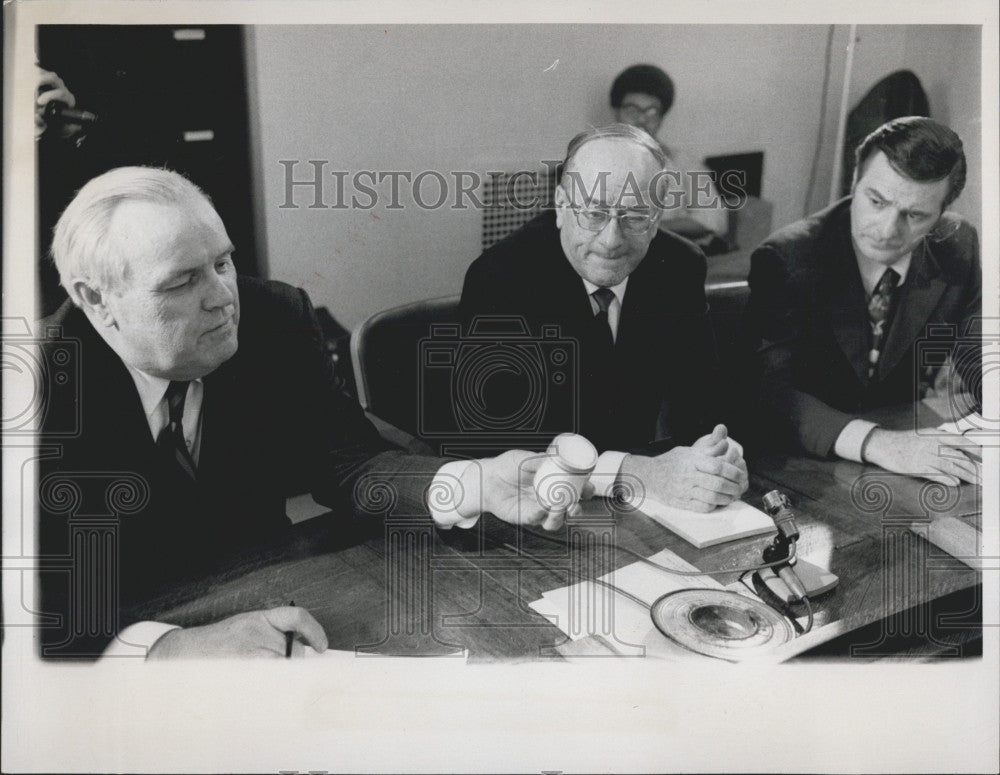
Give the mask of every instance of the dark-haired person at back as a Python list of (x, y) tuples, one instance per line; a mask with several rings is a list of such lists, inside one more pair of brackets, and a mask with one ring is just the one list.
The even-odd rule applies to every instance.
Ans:
[[(752, 254), (747, 322), (756, 338), (762, 403), (784, 421), (800, 446), (810, 453), (874, 464), (888, 470), (951, 484), (981, 481), (978, 447), (956, 434), (919, 434), (912, 430), (889, 430), (863, 418), (877, 408), (911, 403), (934, 391), (974, 392), (972, 409), (981, 399), (981, 264), (976, 230), (946, 208), (959, 196), (965, 184), (966, 164), (962, 143), (956, 132), (926, 117), (905, 117), (880, 126), (859, 145), (851, 195), (824, 210), (776, 232)], [(951, 350), (941, 366), (922, 363), (921, 343), (931, 334), (935, 349)]]
[(672, 143), (665, 143), (658, 138), (664, 119), (674, 103), (675, 89), (673, 79), (659, 67), (649, 64), (637, 64), (624, 69), (615, 79), (610, 90), (609, 101), (617, 121), (646, 131), (659, 142), (667, 157), (667, 167), (674, 176), (669, 206), (660, 223), (660, 228), (680, 234), (694, 241), (709, 255), (726, 251), (724, 239), (729, 227), (728, 213), (710, 172), (706, 168)]

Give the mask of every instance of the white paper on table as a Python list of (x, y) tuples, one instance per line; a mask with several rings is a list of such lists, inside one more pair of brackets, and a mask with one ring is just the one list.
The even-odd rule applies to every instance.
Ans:
[(604, 587), (586, 582), (546, 592), (541, 600), (528, 604), (534, 610), (547, 613), (549, 617), (570, 639), (575, 641), (595, 635), (599, 635), (609, 640), (629, 644), (640, 644), (653, 627), (648, 608), (641, 606), (635, 602)]
[(986, 432), (989, 428), (989, 423), (978, 413), (971, 413), (954, 421), (947, 421), (936, 427), (938, 430), (949, 433), (962, 434), (981, 432)]
[[(306, 645), (303, 650), (303, 658), (310, 659), (322, 658), (331, 661), (368, 660), (402, 659), (410, 661), (415, 657), (412, 656), (403, 656), (372, 654), (358, 654), (353, 650), (328, 649), (322, 652), (318, 652), (310, 646)], [(468, 649), (462, 649), (460, 654), (451, 655), (443, 659), (452, 659), (457, 662), (464, 663), (468, 658), (469, 654)]]
[[(611, 589), (588, 580), (543, 593), (542, 599), (529, 604), (531, 608), (549, 619), (573, 640), (595, 635), (631, 644), (640, 644), (653, 627), (648, 607), (663, 595), (680, 589), (699, 588), (722, 589), (722, 585), (710, 576), (701, 575), (687, 576), (672, 574), (642, 562), (635, 562), (598, 578), (644, 601), (645, 607)], [(666, 548), (648, 559), (661, 565), (678, 570), (693, 571), (698, 570)]]
[(641, 511), (697, 548), (703, 548), (730, 541), (775, 532), (774, 522), (766, 513), (742, 501), (737, 501), (707, 514), (669, 506), (647, 496), (638, 506)]
[(310, 646), (306, 645), (303, 650), (302, 658), (311, 659), (319, 657), (330, 660), (343, 660), (352, 659), (356, 656), (353, 650), (328, 649), (320, 653)]
[[(986, 420), (979, 413), (972, 413), (954, 421), (949, 421), (937, 426), (936, 430), (946, 433), (961, 435), (975, 443), (978, 437), (988, 434), (992, 437), (996, 432), (995, 428), (991, 429)], [(972, 458), (981, 462), (982, 454), (980, 447), (970, 448), (956, 447)]]

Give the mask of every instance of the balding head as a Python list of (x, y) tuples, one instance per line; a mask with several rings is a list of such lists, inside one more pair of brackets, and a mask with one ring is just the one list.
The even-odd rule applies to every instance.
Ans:
[(579, 275), (598, 286), (611, 287), (619, 284), (640, 264), (655, 233), (662, 211), (662, 197), (657, 195), (665, 181), (664, 172), (665, 156), (660, 147), (647, 133), (626, 125), (614, 125), (603, 129), (594, 129), (577, 136), (569, 145), (562, 178), (556, 192), (557, 220), (564, 253)]

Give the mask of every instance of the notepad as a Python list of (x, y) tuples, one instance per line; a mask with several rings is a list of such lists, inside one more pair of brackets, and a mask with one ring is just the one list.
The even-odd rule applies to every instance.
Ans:
[(642, 512), (699, 549), (739, 539), (776, 532), (774, 522), (766, 513), (744, 502), (737, 501), (707, 514), (669, 506), (646, 496), (640, 507)]

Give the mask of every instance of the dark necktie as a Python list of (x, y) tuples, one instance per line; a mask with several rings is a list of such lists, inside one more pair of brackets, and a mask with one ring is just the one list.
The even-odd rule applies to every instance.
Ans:
[(166, 397), (169, 415), (168, 423), (160, 432), (157, 438), (157, 446), (193, 481), (197, 479), (195, 463), (185, 441), (182, 422), (184, 405), (189, 382), (183, 381), (171, 381), (166, 392)]
[(609, 308), (615, 297), (614, 292), (609, 289), (604, 287), (599, 287), (591, 294), (598, 305), (599, 309), (595, 316), (595, 321), (606, 340), (607, 345), (613, 350), (614, 346), (614, 339), (610, 325), (608, 313)]
[(872, 343), (869, 355), (868, 376), (870, 380), (875, 372), (880, 357), (891, 320), (893, 298), (900, 278), (897, 272), (889, 267), (883, 274), (875, 288), (868, 305), (868, 310), (872, 333)]
[(608, 310), (615, 297), (610, 289), (601, 286), (591, 294), (599, 309), (593, 316), (592, 342), (588, 343), (584, 356), (588, 378), (580, 396), (582, 412), (582, 432), (600, 448), (610, 447), (616, 423), (618, 402), (615, 345), (609, 322)]

